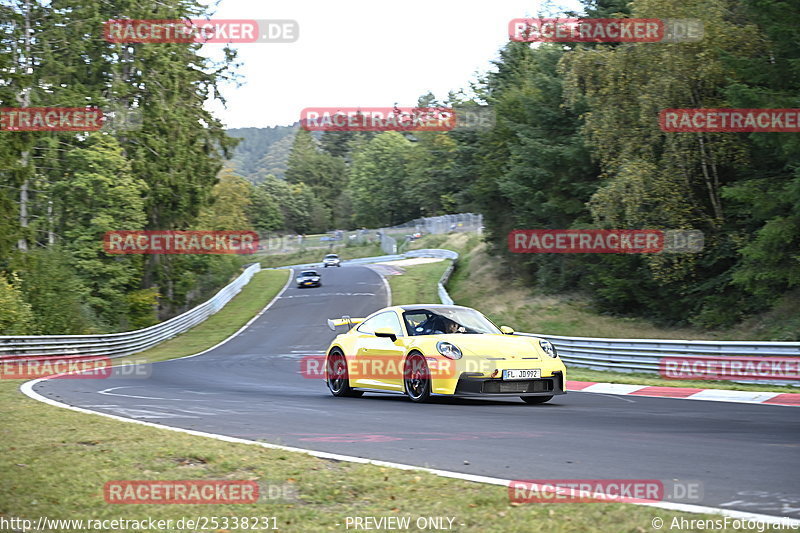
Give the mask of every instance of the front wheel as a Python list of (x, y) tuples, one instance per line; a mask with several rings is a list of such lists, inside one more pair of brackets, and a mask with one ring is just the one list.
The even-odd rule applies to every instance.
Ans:
[(346, 359), (340, 350), (334, 348), (328, 356), (326, 363), (326, 382), (329, 389), (334, 396), (339, 397), (359, 397), (363, 395), (363, 391), (355, 391), (350, 387)]
[(415, 351), (407, 357), (405, 366), (404, 375), (404, 380), (405, 392), (413, 402), (421, 403), (428, 402), (431, 396), (431, 383), (430, 374), (425, 356)]
[(549, 396), (526, 396), (520, 397), (524, 402), (528, 404), (539, 404), (546, 403), (554, 397), (551, 395)]

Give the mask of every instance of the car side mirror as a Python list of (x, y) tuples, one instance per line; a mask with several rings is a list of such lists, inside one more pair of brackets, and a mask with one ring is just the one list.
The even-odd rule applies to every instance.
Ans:
[(510, 335), (515, 333), (515, 330), (512, 328), (508, 326), (501, 326), (500, 329), (503, 334)]
[(381, 327), (383, 328), (378, 328), (374, 331), (374, 335), (378, 337), (385, 337), (390, 338), (392, 342), (396, 341), (397, 337), (396, 333), (390, 328), (386, 327)]

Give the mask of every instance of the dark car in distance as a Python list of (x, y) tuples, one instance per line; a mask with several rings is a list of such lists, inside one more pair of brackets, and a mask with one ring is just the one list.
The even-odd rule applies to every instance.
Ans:
[(297, 287), (317, 287), (321, 286), (321, 278), (317, 271), (311, 270), (306, 270), (300, 272), (296, 279)]

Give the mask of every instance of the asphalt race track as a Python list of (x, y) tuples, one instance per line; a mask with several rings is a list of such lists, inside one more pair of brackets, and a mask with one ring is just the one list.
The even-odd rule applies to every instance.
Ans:
[(362, 398), (332, 398), (322, 380), (306, 379), (299, 372), (299, 359), (305, 355), (322, 354), (335, 334), (326, 327), (325, 319), (342, 315), (363, 316), (388, 304), (383, 278), (366, 266), (319, 269), (324, 280), (321, 288), (298, 289), (291, 285), (270, 308), (246, 330), (223, 345), (203, 355), (149, 365), (149, 378), (63, 379), (40, 382), (34, 390), (49, 398), (92, 410), (167, 425), (280, 444), (505, 479), (645, 479), (702, 481), (703, 499), (689, 503), (800, 519), (800, 409), (793, 407), (607, 395), (573, 392), (538, 407), (518, 401), (471, 401), (448, 399), (419, 406), (398, 395), (367, 394)]

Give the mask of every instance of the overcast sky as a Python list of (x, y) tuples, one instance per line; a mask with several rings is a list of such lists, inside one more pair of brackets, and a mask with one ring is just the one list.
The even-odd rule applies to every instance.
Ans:
[[(487, 71), (500, 48), (508, 39), (507, 30), (510, 19), (581, 8), (577, 0), (563, 0), (545, 4), (539, 0), (404, 0), (397, 2), (381, 0), (305, 0), (285, 1), (222, 0), (213, 18), (236, 19), (293, 19), (299, 23), (300, 35), (295, 43), (258, 43), (233, 45), (239, 50), (243, 87), (225, 86), (223, 93), (228, 100), (227, 109), (217, 104), (209, 107), (229, 127), (260, 127), (291, 124), (299, 119), (300, 111), (306, 107), (353, 107), (414, 106), (419, 96), (430, 91), (442, 100), (450, 90), (467, 89), (478, 73)], [(205, 45), (209, 55), (219, 54), (220, 45)]]

